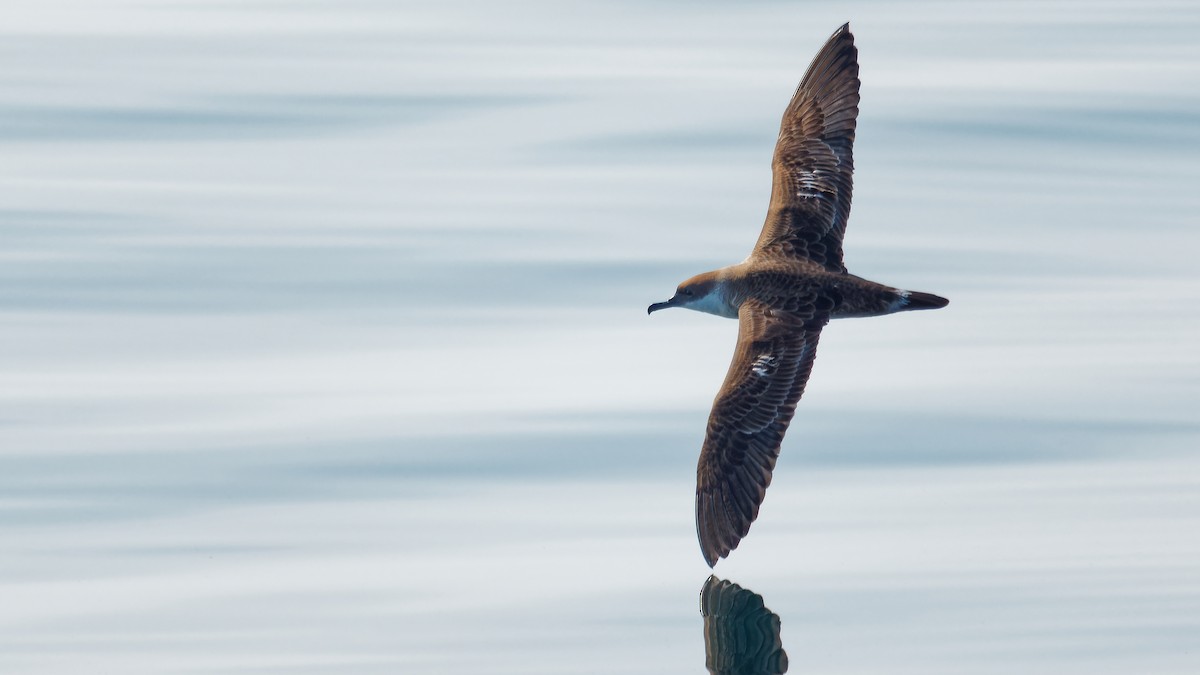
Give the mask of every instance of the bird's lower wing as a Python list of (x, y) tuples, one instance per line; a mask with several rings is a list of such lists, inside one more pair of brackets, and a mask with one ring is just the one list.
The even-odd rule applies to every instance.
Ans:
[(819, 335), (828, 318), (822, 314), (803, 318), (798, 315), (775, 313), (757, 301), (744, 301), (739, 313), (739, 335), (734, 357), (711, 413), (697, 471), (696, 524), (703, 555), (710, 566), (736, 548), (756, 518), (780, 450), (780, 444), (811, 372)]

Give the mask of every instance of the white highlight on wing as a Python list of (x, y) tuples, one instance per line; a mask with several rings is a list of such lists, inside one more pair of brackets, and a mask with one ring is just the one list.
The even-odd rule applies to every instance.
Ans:
[(798, 171), (794, 174), (798, 182), (800, 189), (796, 192), (796, 196), (806, 198), (818, 198), (822, 196), (818, 180), (819, 169), (811, 171)]
[(776, 365), (777, 361), (773, 355), (768, 354), (764, 354), (757, 357), (752, 365), (752, 371), (760, 377), (764, 377), (768, 375), (771, 369)]

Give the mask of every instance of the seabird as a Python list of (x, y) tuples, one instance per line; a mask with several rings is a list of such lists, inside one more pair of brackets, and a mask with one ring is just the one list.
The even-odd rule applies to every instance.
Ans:
[(843, 263), (842, 243), (851, 203), (854, 141), (860, 86), (857, 50), (847, 23), (837, 30), (818, 52), (785, 111), (773, 159), (773, 188), (765, 224), (750, 256), (740, 263), (694, 276), (681, 284), (671, 299), (648, 306), (648, 313), (675, 306), (739, 320), (739, 333), (731, 366), (713, 404), (697, 469), (696, 527), (703, 556), (710, 567), (737, 547), (758, 515), (785, 433), (810, 374), (820, 333), (830, 319), (887, 315), (896, 312), (945, 307), (949, 301), (937, 295), (895, 288), (849, 274)]

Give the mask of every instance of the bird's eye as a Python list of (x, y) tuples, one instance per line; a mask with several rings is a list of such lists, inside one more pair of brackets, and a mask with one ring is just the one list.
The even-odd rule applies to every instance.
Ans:
[(683, 289), (683, 294), (688, 296), (692, 296), (693, 294), (692, 290), (688, 289)]

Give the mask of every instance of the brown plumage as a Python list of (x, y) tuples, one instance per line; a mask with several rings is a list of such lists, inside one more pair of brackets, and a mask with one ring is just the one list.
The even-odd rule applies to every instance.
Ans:
[(949, 301), (936, 295), (897, 289), (848, 274), (843, 263), (842, 243), (851, 204), (854, 138), (860, 97), (856, 46), (847, 23), (832, 35), (813, 60), (784, 114), (773, 160), (773, 189), (766, 222), (750, 257), (741, 263), (695, 276), (681, 284), (672, 299), (649, 306), (648, 313), (669, 307), (683, 307), (739, 320), (739, 334), (733, 360), (713, 406), (697, 469), (696, 526), (704, 558), (710, 566), (736, 548), (758, 515), (786, 431), (811, 372), (821, 330), (830, 319), (873, 316), (945, 306)]

